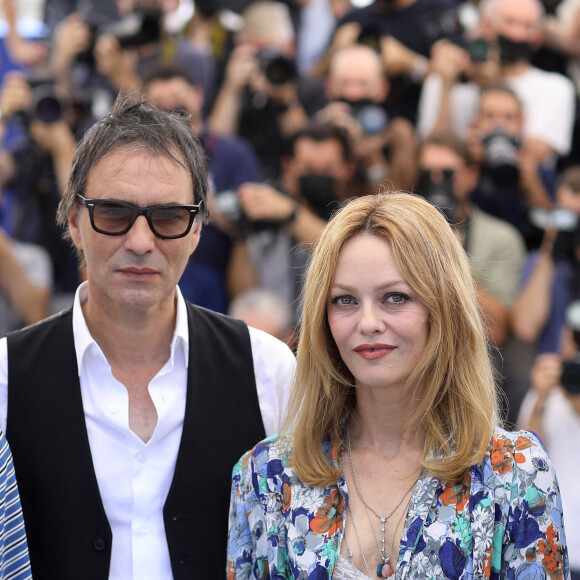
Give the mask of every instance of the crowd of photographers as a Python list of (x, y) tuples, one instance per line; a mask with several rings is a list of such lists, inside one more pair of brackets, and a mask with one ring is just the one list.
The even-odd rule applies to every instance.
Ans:
[[(245, 316), (293, 345), (298, 325), (301, 282), (311, 246), (330, 217), (348, 198), (392, 188), (421, 194), (441, 208), (455, 228), (471, 260), (509, 422), (540, 430), (557, 463), (566, 462), (567, 446), (580, 443), (580, 315), (580, 125), (577, 113), (580, 60), (580, 3), (576, 0), (480, 0), (374, 0), (360, 8), (349, 0), (222, 0), (218, 1), (132, 0), (91, 3), (44, 0), (45, 18), (36, 37), (19, 29), (15, 1), (3, 0), (8, 26), (3, 40), (0, 97), (0, 186), (2, 190), (0, 245), (0, 334), (40, 319), (69, 303), (83, 272), (55, 225), (53, 216), (70, 168), (74, 145), (93, 122), (107, 112), (118, 94), (136, 90), (164, 109), (184, 108), (206, 151), (211, 179), (212, 224), (208, 225), (180, 283), (184, 295), (193, 302), (226, 313), (234, 302)], [(580, 570), (580, 532), (568, 522), (571, 565)], [(579, 467), (569, 462), (558, 475), (572, 481), (580, 476)], [(567, 496), (568, 507), (580, 514), (580, 500)]]

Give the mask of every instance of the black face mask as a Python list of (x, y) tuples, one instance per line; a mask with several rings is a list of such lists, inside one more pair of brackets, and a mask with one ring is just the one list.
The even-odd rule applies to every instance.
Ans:
[(514, 41), (502, 35), (498, 35), (498, 39), (500, 50), (500, 59), (502, 63), (509, 64), (521, 61), (525, 61), (530, 62), (533, 54), (533, 50), (531, 44), (528, 42), (520, 42)]
[(301, 194), (313, 209), (318, 216), (326, 221), (329, 220), (333, 212), (339, 208), (339, 204), (336, 193), (336, 181), (333, 177), (317, 174), (302, 175), (299, 179), (299, 185)]

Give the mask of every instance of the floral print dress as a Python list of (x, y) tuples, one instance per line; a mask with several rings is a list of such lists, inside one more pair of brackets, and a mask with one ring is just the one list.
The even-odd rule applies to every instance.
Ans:
[[(560, 495), (552, 463), (543, 445), (532, 432), (508, 432), (497, 427), (484, 461), (469, 470), (459, 485), (448, 484), (427, 474), (421, 474), (412, 496), (401, 541), (394, 579), (440, 579), (463, 580), (480, 578), (518, 580), (569, 579), (568, 560)], [(312, 488), (301, 482), (294, 474), (291, 465), (291, 438), (277, 436), (265, 440), (243, 456), (234, 468), (230, 512), (227, 572), (228, 579), (304, 579), (321, 580), (331, 578), (342, 541), (349, 491), (342, 475), (335, 486)], [(340, 448), (326, 443), (324, 451), (336, 466)]]

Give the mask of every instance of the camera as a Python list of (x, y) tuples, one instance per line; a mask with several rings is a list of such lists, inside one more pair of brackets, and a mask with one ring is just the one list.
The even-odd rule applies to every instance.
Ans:
[(510, 136), (499, 126), (490, 134), (483, 139), (484, 153), (484, 165), (489, 171), (493, 181), (499, 186), (511, 187), (516, 185), (519, 179), (519, 140)]
[(235, 226), (241, 226), (244, 220), (244, 215), (238, 197), (236, 190), (226, 190), (215, 194), (212, 199), (215, 210), (222, 215), (227, 221), (229, 223)]
[(379, 27), (371, 25), (362, 26), (355, 43), (366, 46), (372, 49), (378, 53), (380, 53), (382, 49), (381, 44), (381, 32)]
[(371, 135), (380, 134), (388, 125), (389, 119), (388, 115), (384, 107), (370, 102), (366, 102), (358, 104), (354, 103), (351, 104), (351, 113), (360, 125), (366, 135)]
[(294, 60), (286, 56), (274, 48), (266, 48), (258, 52), (256, 56), (259, 66), (269, 83), (273, 85), (282, 85), (289, 82), (294, 81), (298, 78), (298, 73), (297, 66)]
[(121, 19), (106, 26), (104, 32), (113, 35), (118, 41), (123, 48), (133, 48), (138, 47), (158, 41), (161, 36), (162, 28), (162, 11), (157, 9), (149, 8), (138, 8)]
[(430, 170), (424, 169), (421, 171), (419, 183), (419, 193), (428, 201), (433, 205), (440, 209), (449, 223), (454, 223), (458, 208), (458, 204), (453, 195), (453, 170), (449, 169), (442, 170), (442, 176), (440, 180), (433, 180), (432, 175)]
[(568, 262), (573, 264), (577, 261), (575, 257), (575, 249), (580, 247), (580, 234), (579, 219), (577, 214), (570, 210), (562, 208), (556, 208), (550, 211), (536, 207), (529, 210), (529, 221), (535, 227), (541, 230), (551, 229), (556, 229), (557, 233), (553, 245), (551, 255), (554, 262)]
[[(560, 379), (561, 386), (569, 393), (573, 395), (580, 395), (580, 353), (577, 353), (572, 359), (564, 361), (562, 365), (562, 371)], [(573, 332), (576, 345), (580, 347), (580, 300), (576, 300), (571, 302), (566, 311), (566, 322)]]
[(31, 90), (31, 104), (28, 110), (23, 112), (21, 116), (26, 124), (33, 120), (38, 120), (44, 123), (49, 124), (59, 121), (63, 116), (67, 104), (58, 95), (56, 89), (56, 82), (54, 77), (40, 73), (35, 73), (26, 78)]
[(477, 37), (469, 41), (468, 46), (468, 53), (471, 61), (481, 63), (486, 62), (488, 58), (490, 45), (485, 39), (481, 37)]
[(455, 8), (443, 11), (435, 10), (425, 14), (422, 20), (422, 26), (423, 32), (430, 45), (444, 38), (460, 46), (464, 46), (464, 40), (463, 27), (458, 12)]

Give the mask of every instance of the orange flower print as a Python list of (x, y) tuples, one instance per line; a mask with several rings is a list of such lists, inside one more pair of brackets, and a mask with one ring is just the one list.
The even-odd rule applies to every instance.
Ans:
[(542, 563), (543, 568), (547, 576), (552, 580), (561, 580), (563, 577), (563, 551), (562, 546), (558, 545), (557, 540), (557, 534), (552, 524), (551, 523), (546, 531), (546, 540), (538, 540), (538, 549), (543, 556)]
[(290, 485), (286, 482), (284, 482), (282, 487), (283, 503), (283, 511), (285, 512), (289, 510), (290, 508), (291, 500), (292, 496), (291, 489)]
[(491, 460), (492, 468), (501, 474), (505, 474), (512, 469), (513, 443), (510, 439), (495, 438), (492, 443), (491, 456)]
[(521, 463), (525, 462), (525, 456), (521, 453), (532, 446), (532, 444), (529, 438), (521, 436), (519, 436), (516, 442), (516, 452), (514, 456), (516, 463)]
[(330, 538), (338, 529), (342, 529), (342, 518), (344, 510), (344, 501), (338, 490), (332, 490), (330, 497), (324, 498), (324, 505), (316, 512), (316, 516), (310, 521), (310, 529), (317, 534), (327, 534)]
[(470, 484), (471, 476), (468, 472), (463, 481), (458, 485), (446, 484), (445, 488), (440, 497), (442, 503), (448, 506), (453, 505), (457, 505), (457, 511), (461, 513), (470, 497)]

